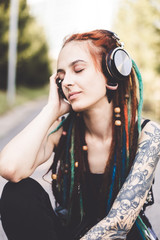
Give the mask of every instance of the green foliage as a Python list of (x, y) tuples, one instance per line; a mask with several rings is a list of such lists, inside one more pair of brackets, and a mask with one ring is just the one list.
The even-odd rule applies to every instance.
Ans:
[(121, 0), (119, 5), (120, 5), (114, 25), (114, 30), (121, 38), (121, 40), (125, 42), (125, 47), (136, 62), (142, 74), (144, 85), (144, 109), (155, 114), (155, 118), (160, 120), (160, 112), (156, 111), (154, 106), (160, 104), (160, 56), (159, 58), (160, 52), (160, 0)]
[(8, 38), (9, 20), (9, 1), (1, 0), (0, 3), (0, 88), (3, 87), (4, 83), (2, 82), (6, 81), (7, 71), (8, 53)]
[(159, 50), (160, 44), (160, 37), (159, 33), (160, 29), (160, 10), (157, 6), (159, 0), (153, 0), (155, 1), (147, 0), (140, 0), (142, 1), (134, 0), (122, 0), (120, 6), (121, 6), (119, 10), (117, 19), (115, 21), (115, 26), (116, 31), (119, 35), (123, 37), (124, 41), (127, 43), (127, 47), (130, 51), (132, 56), (138, 61), (139, 66), (143, 68), (154, 68), (157, 61), (160, 66), (160, 60), (156, 59), (157, 53), (158, 48)]
[[(26, 0), (20, 0), (19, 11), (18, 34), (17, 59), (16, 82), (17, 86), (39, 87), (45, 85), (48, 81), (48, 79), (51, 74), (51, 62), (48, 55), (48, 47), (44, 32), (42, 28), (29, 13), (29, 8), (27, 5)], [(9, 25), (9, 3), (7, 3), (11, 1), (4, 1), (0, 0), (0, 89), (6, 89), (7, 85), (7, 76), (8, 54), (8, 47)]]

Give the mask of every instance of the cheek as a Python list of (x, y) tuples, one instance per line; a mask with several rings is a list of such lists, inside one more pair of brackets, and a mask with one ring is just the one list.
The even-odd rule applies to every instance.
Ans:
[(94, 76), (93, 74), (92, 82), (94, 82), (94, 84), (97, 88), (101, 89), (105, 89), (107, 87), (105, 86), (107, 81), (103, 74), (100, 72), (95, 72)]
[(103, 81), (100, 80), (102, 79), (95, 79), (95, 81), (92, 81), (90, 85), (91, 91), (94, 91), (92, 92), (96, 93), (101, 96), (106, 94), (106, 89), (105, 82)]

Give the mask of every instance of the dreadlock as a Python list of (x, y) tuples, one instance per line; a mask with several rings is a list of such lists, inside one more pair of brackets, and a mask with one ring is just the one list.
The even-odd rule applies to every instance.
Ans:
[[(109, 157), (107, 162), (103, 179), (103, 183), (100, 192), (101, 208), (99, 213), (102, 219), (108, 213), (131, 168), (137, 149), (138, 139), (141, 129), (140, 124), (141, 120), (142, 100), (142, 89), (143, 91), (142, 80), (139, 71), (134, 61), (131, 73), (124, 82), (120, 82), (116, 93), (111, 93), (108, 89), (107, 95), (112, 94), (113, 109), (112, 140)], [(62, 206), (68, 210), (68, 216), (66, 224), (70, 222), (74, 221), (74, 211), (79, 214), (81, 221), (85, 213), (86, 186), (85, 182), (86, 178), (85, 174), (89, 169), (87, 158), (87, 147), (85, 141), (85, 126), (82, 113), (76, 113), (72, 111), (61, 125), (63, 125), (63, 132), (58, 147), (56, 147), (53, 165), (51, 166), (53, 179), (52, 187), (55, 198), (58, 205)], [(108, 54), (110, 51), (118, 46), (117, 40), (113, 38), (111, 32), (104, 30), (97, 30), (80, 34), (75, 34), (66, 39), (63, 46), (72, 41), (82, 41), (87, 43), (96, 67), (99, 68), (101, 62), (101, 71), (105, 74), (103, 67), (103, 56)], [(119, 119), (122, 123), (118, 126), (113, 123), (116, 121), (114, 111), (115, 108), (120, 108)], [(144, 230), (144, 225), (139, 218), (136, 223), (138, 229)], [(139, 82), (139, 93), (137, 88)]]

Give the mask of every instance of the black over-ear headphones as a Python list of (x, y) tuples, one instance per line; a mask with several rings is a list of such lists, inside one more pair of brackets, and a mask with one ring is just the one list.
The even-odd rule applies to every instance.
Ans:
[(111, 51), (106, 58), (106, 64), (108, 72), (111, 77), (111, 78), (115, 78), (117, 80), (122, 80), (126, 78), (131, 73), (132, 63), (131, 59), (126, 51), (121, 47), (118, 47)]
[(121, 43), (119, 38), (114, 32), (108, 31), (107, 31), (110, 35), (111, 33), (111, 37), (116, 40), (117, 44), (118, 47), (115, 48), (111, 50), (107, 56), (104, 55), (102, 59), (102, 68), (104, 73), (109, 79), (107, 80), (109, 80), (108, 84), (114, 85), (116, 83), (121, 80), (125, 80), (127, 76), (131, 73), (132, 65), (132, 61), (128, 53), (124, 50), (123, 45), (123, 43)]
[[(124, 45), (125, 44), (121, 43), (119, 37), (113, 32), (109, 31), (105, 31), (107, 35), (116, 40), (116, 43), (117, 47), (116, 47), (110, 51), (106, 56), (105, 52), (102, 56), (102, 69), (104, 74), (107, 78), (108, 82), (106, 83), (110, 86), (117, 86), (119, 82), (126, 80), (129, 75), (130, 75), (132, 67), (132, 61), (129, 55), (123, 47)], [(106, 92), (109, 103), (110, 103), (112, 99), (115, 92), (115, 91), (108, 89), (105, 90), (108, 92)]]
[(57, 87), (58, 85), (58, 90), (60, 94), (62, 97), (62, 98), (66, 99), (66, 98), (63, 92), (61, 83), (63, 82), (61, 81), (64, 81), (59, 78), (57, 78), (56, 81)]

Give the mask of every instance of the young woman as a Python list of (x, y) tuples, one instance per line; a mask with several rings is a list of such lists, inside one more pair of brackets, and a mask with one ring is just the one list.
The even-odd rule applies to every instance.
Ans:
[[(1, 200), (1, 211), (2, 223), (9, 240), (29, 240), (90, 239), (157, 239), (144, 212), (146, 205), (150, 204), (147, 195), (152, 193), (150, 189), (153, 181), (155, 169), (159, 159), (160, 149), (160, 128), (156, 123), (141, 119), (142, 99), (142, 80), (136, 65), (124, 49), (118, 37), (112, 32), (104, 30), (95, 30), (95, 31), (79, 34), (75, 34), (66, 39), (59, 55), (57, 67), (57, 73), (50, 78), (50, 90), (48, 102), (37, 117), (4, 148), (0, 155), (0, 174), (5, 178), (10, 180), (4, 188)], [(52, 186), (57, 206), (53, 212), (48, 195), (38, 183), (29, 177), (39, 165), (48, 160), (54, 150), (55, 154), (53, 163), (50, 169), (52, 173)]]

